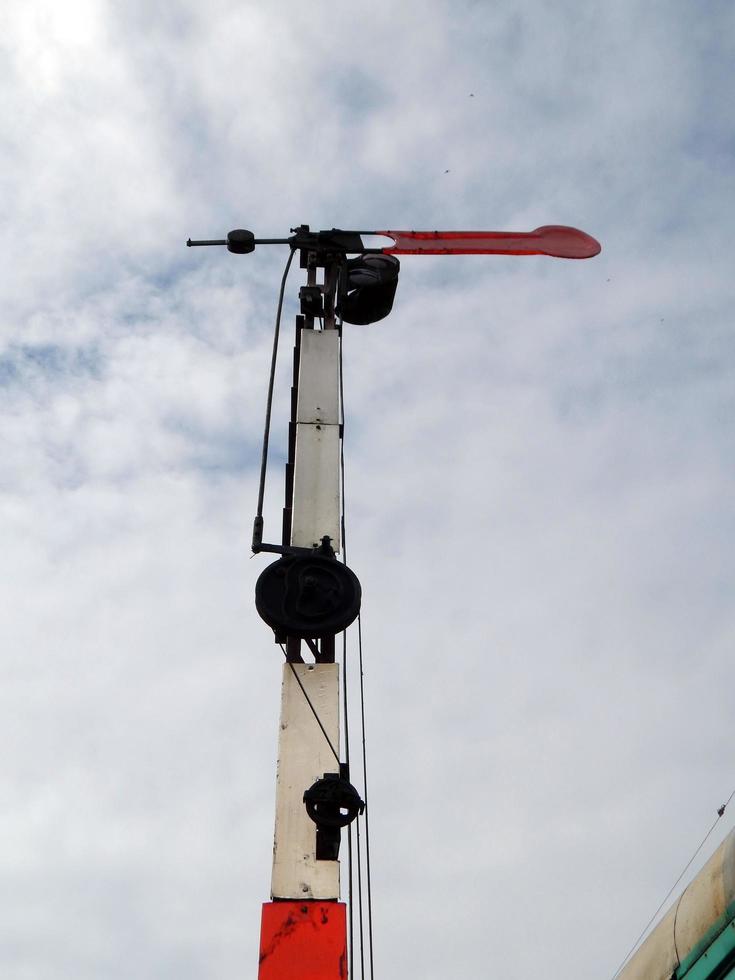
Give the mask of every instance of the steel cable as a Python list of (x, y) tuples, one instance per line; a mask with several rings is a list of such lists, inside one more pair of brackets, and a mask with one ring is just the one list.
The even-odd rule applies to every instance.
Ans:
[[(365, 916), (367, 920), (367, 945), (369, 974), (370, 980), (374, 979), (372, 900), (367, 769), (363, 650), (361, 620), (358, 614), (358, 639), (359, 689), (363, 791), (365, 799), (365, 831), (364, 835), (365, 849), (365, 894), (363, 890), (363, 860), (359, 816), (356, 822), (356, 857), (359, 937), (361, 978), (365, 979)], [(341, 507), (342, 559), (346, 564), (346, 508), (344, 438), (345, 419), (342, 347), (342, 333), (340, 325), (339, 372), (340, 396), (340, 412), (342, 436), (340, 451)], [(348, 731), (346, 670), (346, 638), (343, 645), (343, 662), (345, 730)], [(350, 834), (350, 864), (349, 877), (351, 890), (353, 877), (351, 857), (352, 838)]]
[(339, 756), (335, 749), (333, 744), (322, 722), (299, 677), (294, 665), (287, 658), (287, 653), (283, 644), (278, 643), (304, 696), (308, 705), (324, 736), (339, 766), (340, 762)]
[(678, 885), (712, 833), (725, 812), (728, 805), (735, 796), (735, 789), (728, 799), (717, 811), (717, 816), (702, 840), (681, 872), (641, 932), (613, 975), (611, 980), (616, 980), (632, 956), (637, 950), (641, 942), (646, 935), (649, 929)]
[(281, 281), (276, 317), (266, 407), (258, 497), (253, 539), (255, 544), (256, 530), (259, 526), (262, 535), (262, 526), (268, 450), (274, 386), (281, 319), (286, 282), (295, 251), (294, 247), (291, 247)]

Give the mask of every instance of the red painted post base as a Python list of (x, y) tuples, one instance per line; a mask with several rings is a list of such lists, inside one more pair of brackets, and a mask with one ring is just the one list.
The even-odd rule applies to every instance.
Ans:
[(347, 980), (346, 907), (344, 903), (333, 901), (311, 901), (283, 901), (264, 903), (262, 911), (259, 970), (258, 980)]

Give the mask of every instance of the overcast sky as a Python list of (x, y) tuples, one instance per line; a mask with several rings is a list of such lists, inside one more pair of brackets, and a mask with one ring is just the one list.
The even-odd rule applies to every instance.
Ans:
[[(0, 17), (2, 124), (1, 520), (0, 976), (18, 980), (233, 980), (256, 976), (260, 905), (269, 895), (281, 655), (253, 607), (254, 581), (269, 559), (249, 557), (268, 363), (283, 251), (261, 248), (249, 256), (184, 248), (186, 238), (217, 238), (240, 226), (272, 238), (305, 221), (313, 227), (531, 229), (548, 222), (579, 226), (602, 241), (603, 254), (587, 262), (511, 257), (405, 257), (393, 315), (375, 326), (344, 328), (348, 561), (362, 581), (377, 976), (609, 979), (735, 786), (733, 746), (735, 347), (732, 318), (735, 7), (729, 2), (672, 0), (336, 2), (10, 0)], [(291, 324), (300, 275), (290, 278), (266, 514), (266, 537), (279, 534)], [(734, 824), (729, 808), (699, 864)]]

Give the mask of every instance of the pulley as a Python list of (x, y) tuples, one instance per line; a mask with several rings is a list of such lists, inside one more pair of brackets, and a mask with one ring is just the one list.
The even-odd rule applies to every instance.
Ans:
[(310, 639), (329, 637), (345, 630), (356, 618), (360, 610), (361, 587), (356, 575), (344, 564), (331, 557), (316, 552), (310, 555), (286, 555), (269, 565), (261, 574), (256, 582), (255, 595), (256, 608), (262, 619), (279, 635)]
[(317, 860), (337, 860), (339, 853), (341, 829), (349, 824), (364, 811), (365, 805), (358, 793), (347, 777), (347, 767), (344, 763), (340, 768), (340, 773), (326, 773), (304, 792), (303, 799), (309, 817), (316, 825), (316, 838), (315, 855)]
[(336, 773), (325, 773), (323, 778), (317, 780), (304, 794), (303, 799), (309, 816), (319, 828), (341, 828), (346, 826), (364, 811), (365, 805), (354, 786), (344, 777)]

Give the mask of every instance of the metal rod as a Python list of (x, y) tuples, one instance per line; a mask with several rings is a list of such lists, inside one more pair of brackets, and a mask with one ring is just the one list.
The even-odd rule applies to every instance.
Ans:
[(281, 317), (286, 282), (295, 251), (291, 249), (283, 274), (280, 288), (273, 342), (271, 365), (268, 387), (266, 412), (263, 441), (256, 521), (254, 533), (253, 550), (257, 544), (262, 551), (262, 523), (265, 486), (272, 405)]
[[(188, 247), (197, 246), (228, 245), (228, 239), (216, 240), (194, 240), (188, 239), (186, 243)], [(274, 238), (270, 239), (254, 239), (253, 242), (256, 245), (260, 244), (264, 245), (273, 244), (289, 244), (291, 240), (287, 238)]]

